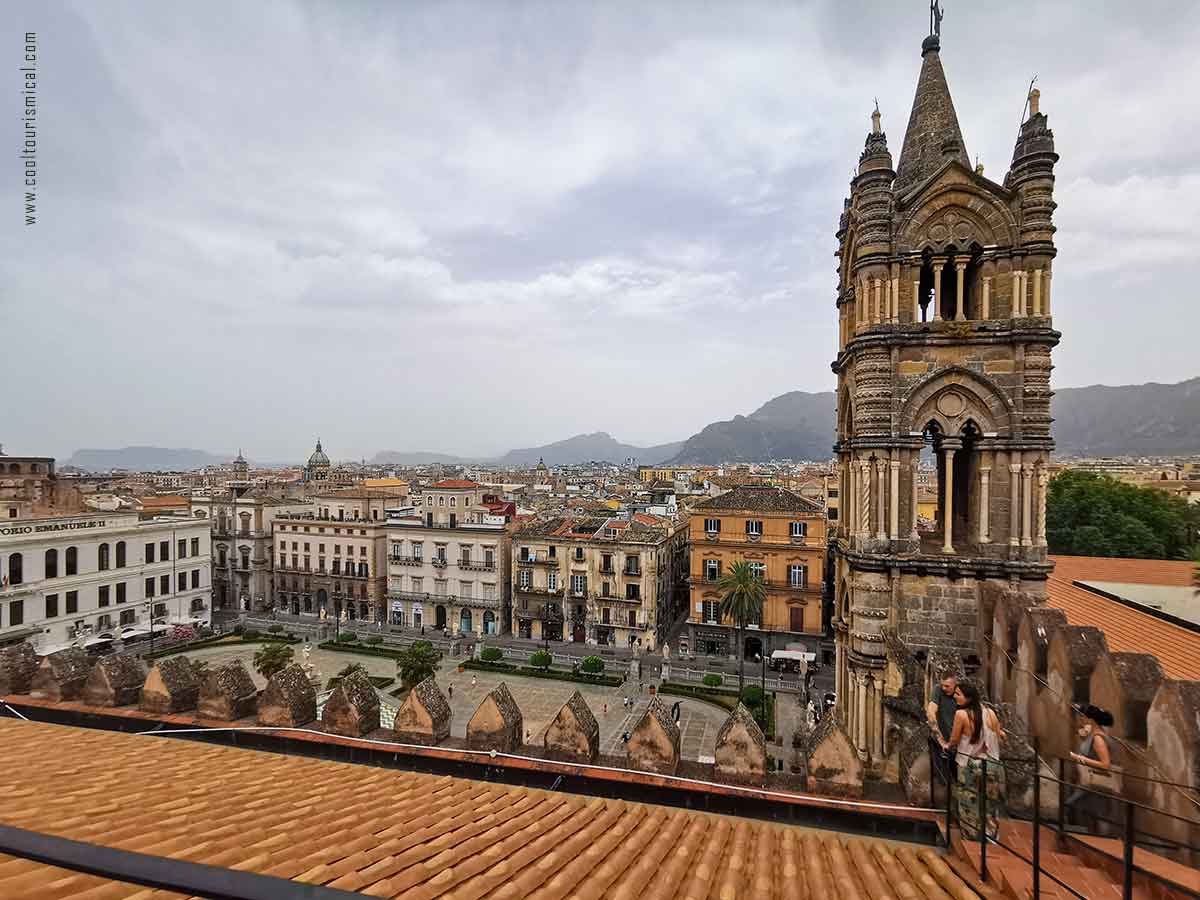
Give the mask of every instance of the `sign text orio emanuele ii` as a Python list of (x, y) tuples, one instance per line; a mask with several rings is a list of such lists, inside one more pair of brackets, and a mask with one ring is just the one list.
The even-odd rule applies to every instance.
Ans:
[(5, 526), (0, 526), (0, 536), (21, 535), (46, 532), (53, 532), (99, 528), (107, 524), (106, 520), (89, 519), (63, 522), (49, 522), (45, 523)]

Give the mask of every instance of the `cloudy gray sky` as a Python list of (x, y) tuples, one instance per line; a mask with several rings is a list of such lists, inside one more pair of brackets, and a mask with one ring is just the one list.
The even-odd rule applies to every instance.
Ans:
[[(677, 439), (789, 390), (831, 390), (836, 331), (833, 231), (877, 96), (892, 149), (898, 157), (928, 21), (925, 1), (787, 3), (491, 3), (27, 3), (4, 14), (0, 66), (16, 98), (23, 32), (39, 34), (39, 222), (23, 226), (18, 104), (0, 122), (4, 152), (0, 220), (0, 438), (12, 451), (68, 454), (78, 447), (150, 444), (224, 450), (242, 446), (256, 459), (303, 459), (318, 433), (335, 459), (387, 449), (487, 453), (600, 429), (637, 444)], [(969, 152), (999, 181), (1007, 167), (1028, 81), (1036, 72), (1058, 148), (1059, 258), (1055, 267), (1056, 386), (1174, 381), (1197, 375), (1200, 202), (1200, 4), (1081, 0), (1013, 5), (947, 0), (942, 55)]]

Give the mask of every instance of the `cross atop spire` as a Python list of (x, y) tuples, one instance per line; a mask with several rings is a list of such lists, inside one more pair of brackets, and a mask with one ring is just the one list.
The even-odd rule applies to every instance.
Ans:
[(940, 0), (931, 0), (930, 5), (930, 34), (940, 38), (940, 25), (944, 14), (940, 7)]

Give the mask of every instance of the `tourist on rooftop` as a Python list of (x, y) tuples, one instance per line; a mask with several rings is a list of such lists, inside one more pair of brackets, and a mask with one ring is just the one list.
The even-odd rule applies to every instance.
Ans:
[(1005, 791), (1005, 771), (1000, 759), (1000, 742), (1004, 734), (995, 712), (982, 704), (979, 688), (973, 682), (959, 682), (954, 694), (957, 706), (950, 738), (942, 744), (944, 749), (956, 748), (957, 780), (955, 789), (956, 811), (963, 839), (978, 839), (980, 832), (980, 790), (986, 793), (986, 835), (991, 839), (998, 837), (998, 822), (1004, 811)]
[(940, 780), (948, 792), (955, 780), (956, 768), (953, 753), (943, 747), (950, 740), (958, 707), (955, 697), (958, 682), (955, 674), (949, 674), (942, 679), (927, 707), (926, 713), (931, 732), (929, 741), (932, 766), (931, 777), (931, 795), (933, 790), (932, 779)]
[(1070, 758), (1078, 764), (1078, 785), (1067, 798), (1065, 805), (1073, 823), (1090, 827), (1094, 829), (1106, 806), (1105, 794), (1119, 795), (1121, 791), (1120, 776), (1113, 766), (1107, 730), (1115, 722), (1112, 713), (1093, 704), (1078, 710), (1080, 721), (1077, 733), (1080, 739), (1077, 751), (1070, 754)]

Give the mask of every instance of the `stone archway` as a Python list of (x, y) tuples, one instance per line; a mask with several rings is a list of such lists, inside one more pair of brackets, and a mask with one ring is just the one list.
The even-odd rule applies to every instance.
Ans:
[(463, 608), (460, 613), (459, 630), (462, 634), (469, 634), (474, 631), (472, 610), (469, 608)]
[(445, 605), (438, 604), (435, 608), (435, 627), (439, 630), (444, 630), (447, 626), (447, 613)]
[(491, 610), (484, 611), (483, 620), (483, 630), (485, 635), (493, 635), (497, 633), (495, 615)]

